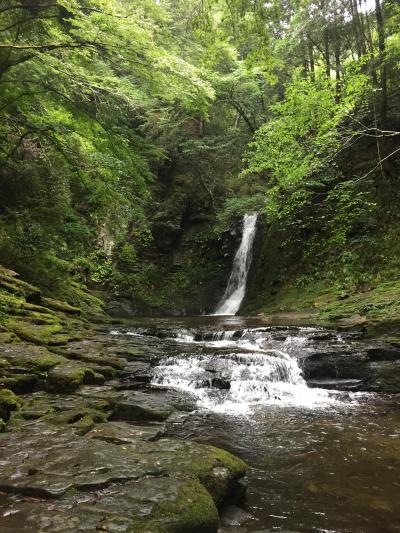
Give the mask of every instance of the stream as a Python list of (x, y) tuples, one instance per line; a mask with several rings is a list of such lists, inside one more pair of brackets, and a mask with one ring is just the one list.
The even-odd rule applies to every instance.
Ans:
[(260, 320), (237, 317), (197, 317), (193, 318), (138, 319), (126, 326), (111, 328), (110, 336), (139, 349), (144, 347), (157, 355), (148, 378), (154, 394), (165, 392), (179, 398), (182, 408), (169, 418), (166, 431), (168, 436), (208, 443), (227, 449), (247, 462), (249, 469), (246, 501), (226, 508), (222, 515), (221, 532), (233, 533), (270, 531), (301, 532), (311, 531), (330, 532), (385, 532), (400, 531), (400, 415), (398, 396), (360, 391), (356, 379), (327, 380), (330, 389), (317, 387), (318, 383), (304, 379), (304, 361), (321, 351), (340, 355), (371, 348), (360, 332), (339, 332), (321, 328), (284, 325), (266, 326)]

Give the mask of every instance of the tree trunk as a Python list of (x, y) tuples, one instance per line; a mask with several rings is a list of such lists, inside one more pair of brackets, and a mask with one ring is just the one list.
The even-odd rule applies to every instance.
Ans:
[(362, 49), (360, 31), (359, 20), (358, 16), (357, 1), (350, 0), (350, 6), (352, 18), (352, 23), (353, 23), (357, 55), (359, 59), (362, 55)]
[(379, 58), (380, 72), (380, 87), (381, 91), (380, 108), (380, 112), (381, 124), (384, 125), (387, 120), (387, 71), (385, 59), (385, 53), (386, 49), (385, 40), (385, 32), (381, 6), (380, 0), (375, 0), (375, 13), (377, 25), (378, 39)]
[(324, 45), (325, 55), (326, 75), (329, 80), (330, 78), (330, 73), (331, 69), (330, 58), (329, 37), (329, 32), (327, 27), (324, 31)]
[(308, 49), (309, 61), (310, 73), (311, 81), (315, 82), (315, 70), (314, 53), (313, 46), (310, 40), (308, 40)]
[(340, 53), (341, 49), (340, 48), (340, 44), (338, 35), (336, 35), (335, 44), (335, 62), (336, 84), (336, 102), (338, 103), (340, 99), (341, 87), (341, 66)]

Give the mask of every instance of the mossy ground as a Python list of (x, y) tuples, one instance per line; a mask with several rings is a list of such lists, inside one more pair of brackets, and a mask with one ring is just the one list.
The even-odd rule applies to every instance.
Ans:
[[(0, 266), (0, 321), (2, 342), (10, 342), (19, 339), (41, 345), (60, 345), (65, 344), (69, 341), (81, 338), (87, 330), (88, 326), (87, 318), (93, 316), (105, 316), (102, 310), (102, 304), (99, 299), (84, 291), (78, 284), (71, 282), (66, 289), (66, 296), (70, 297), (70, 302), (55, 299), (43, 295), (39, 289), (18, 279), (15, 274), (5, 269)], [(82, 303), (82, 308), (77, 305)]]
[(363, 290), (344, 291), (331, 286), (326, 282), (320, 282), (300, 287), (295, 285), (286, 285), (275, 294), (270, 296), (266, 302), (260, 306), (251, 304), (245, 309), (251, 313), (274, 314), (292, 312), (302, 312), (309, 315), (310, 319), (316, 322), (337, 322), (349, 320), (349, 325), (365, 324), (373, 329), (396, 327), (400, 322), (400, 281), (389, 281), (363, 288)]
[[(0, 266), (0, 343), (2, 356), (0, 358), (0, 386), (12, 393), (23, 394), (39, 389), (46, 389), (55, 392), (73, 391), (83, 384), (102, 384), (105, 378), (113, 378), (121, 367), (114, 363), (112, 358), (105, 361), (101, 358), (85, 362), (79, 361), (79, 353), (76, 361), (71, 361), (61, 353), (51, 353), (48, 348), (65, 346), (72, 341), (79, 340), (91, 333), (91, 327), (87, 319), (94, 316), (105, 316), (102, 310), (102, 303), (73, 282), (68, 284), (65, 295), (70, 298), (69, 302), (42, 295), (40, 289), (19, 279), (16, 273)], [(2, 427), (9, 417), (8, 411), (4, 410), (0, 416), (3, 420)]]

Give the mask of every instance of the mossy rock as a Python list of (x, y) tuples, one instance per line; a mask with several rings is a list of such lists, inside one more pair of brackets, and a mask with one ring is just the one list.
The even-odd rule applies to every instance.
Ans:
[(104, 346), (90, 345), (86, 342), (81, 344), (70, 344), (66, 347), (51, 347), (50, 350), (54, 353), (59, 354), (71, 360), (77, 360), (99, 366), (110, 367), (116, 371), (121, 370), (126, 366), (126, 360), (118, 357), (104, 355), (100, 352)]
[(70, 334), (60, 333), (64, 330), (62, 324), (57, 323), (46, 325), (38, 325), (26, 320), (8, 319), (5, 322), (6, 326), (15, 333), (22, 339), (36, 344), (45, 345), (62, 345), (67, 343), (71, 338)]
[(22, 405), (23, 402), (9, 389), (0, 390), (0, 417), (5, 422), (9, 420), (11, 412), (18, 410)]
[(160, 502), (154, 509), (150, 517), (137, 522), (138, 531), (143, 531), (165, 533), (216, 533), (218, 529), (219, 521), (218, 511), (210, 495), (200, 482), (194, 480), (187, 480), (182, 481), (176, 498), (170, 498)]
[(36, 287), (28, 283), (21, 280), (16, 279), (15, 275), (10, 275), (8, 271), (1, 266), (0, 277), (0, 288), (8, 292), (22, 297), (31, 302), (40, 302), (41, 295), (41, 291)]
[(14, 342), (18, 340), (18, 337), (13, 332), (9, 331), (0, 331), (0, 344), (10, 343)]
[(68, 392), (75, 390), (84, 384), (100, 384), (104, 383), (104, 376), (95, 372), (95, 371), (89, 368), (70, 364), (60, 365), (51, 370), (48, 375), (47, 387), (50, 391), (59, 393)]
[[(101, 424), (107, 422), (110, 412), (111, 411), (105, 412), (85, 406), (80, 409), (73, 409), (58, 413), (50, 413), (44, 417), (45, 419), (53, 424), (72, 427), (77, 430), (79, 434), (85, 434), (94, 428), (96, 424)], [(25, 415), (21, 413), (23, 417)]]
[[(236, 487), (237, 480), (241, 478), (245, 475), (248, 466), (240, 459), (227, 451), (212, 446), (208, 446), (209, 451), (208, 462), (199, 465), (199, 470), (196, 472), (200, 480), (210, 493), (218, 507), (223, 503), (224, 499), (226, 499)], [(197, 468), (196, 463), (193, 467)]]
[(0, 354), (2, 354), (2, 360), (7, 361), (8, 366), (24, 368), (36, 374), (41, 374), (60, 364), (64, 364), (69, 361), (63, 357), (48, 351), (45, 347), (32, 345), (25, 343), (20, 343), (2, 347), (0, 343)]
[(0, 385), (12, 391), (17, 394), (23, 394), (31, 392), (35, 390), (37, 386), (39, 381), (37, 375), (33, 374), (17, 373), (15, 374), (7, 375), (0, 378)]
[(70, 315), (81, 315), (81, 310), (79, 307), (73, 306), (66, 302), (47, 297), (43, 297), (42, 300), (43, 304), (48, 308), (52, 310)]
[(238, 480), (245, 476), (247, 468), (246, 464), (239, 458), (224, 450), (208, 445), (188, 443), (187, 449), (177, 453), (172, 462), (172, 468), (178, 471), (184, 471), (189, 475), (195, 476), (201, 482), (211, 495), (217, 507), (221, 506), (225, 500), (231, 496), (242, 496), (242, 494), (237, 494), (238, 486)]

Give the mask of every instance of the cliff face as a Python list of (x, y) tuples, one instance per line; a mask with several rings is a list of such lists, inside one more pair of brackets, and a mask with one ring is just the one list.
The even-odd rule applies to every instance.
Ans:
[[(307, 202), (283, 213), (279, 220), (270, 221), (265, 217), (259, 229), (259, 251), (255, 255), (242, 312), (251, 314), (296, 311), (311, 312), (316, 319), (339, 319), (353, 315), (370, 322), (398, 321), (400, 317), (399, 301), (400, 293), (399, 275), (400, 271), (400, 217), (398, 209), (400, 198), (397, 184), (400, 171), (400, 160), (393, 160), (382, 169), (377, 169), (364, 179), (354, 178), (358, 175), (365, 175), (374, 168), (375, 154), (373, 145), (366, 143), (358, 145), (338, 167), (333, 179), (327, 180), (319, 176), (320, 187), (310, 186), (307, 191)], [(390, 152), (396, 146), (387, 144), (386, 150)]]
[(155, 315), (175, 315), (208, 313), (212, 311), (223, 293), (231, 267), (234, 253), (241, 236), (240, 217), (225, 232), (217, 231), (217, 216), (226, 195), (226, 187), (222, 181), (208, 182), (199, 169), (190, 170), (186, 167), (177, 167), (161, 174), (153, 192), (154, 196), (153, 212), (148, 213), (149, 233), (146, 243), (139, 243), (133, 231), (131, 239), (132, 246), (139, 251), (133, 265), (122, 261), (121, 252), (114, 266), (119, 274), (118, 283), (113, 294), (108, 300), (107, 308), (113, 315), (130, 315), (134, 314)]

